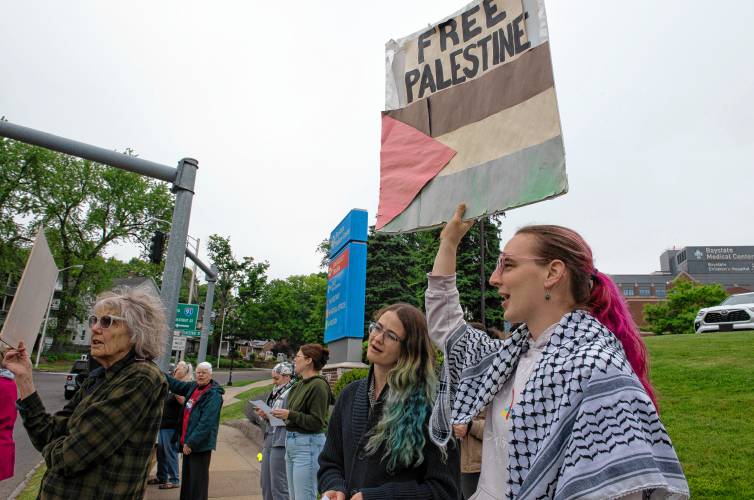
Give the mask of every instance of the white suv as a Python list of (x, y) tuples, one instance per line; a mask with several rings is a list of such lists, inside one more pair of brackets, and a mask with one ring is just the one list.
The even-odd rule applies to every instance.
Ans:
[(754, 293), (744, 293), (740, 294), (732, 295), (724, 300), (719, 306), (704, 308), (699, 311), (694, 321), (694, 325), (696, 333), (723, 331), (746, 330), (754, 330)]

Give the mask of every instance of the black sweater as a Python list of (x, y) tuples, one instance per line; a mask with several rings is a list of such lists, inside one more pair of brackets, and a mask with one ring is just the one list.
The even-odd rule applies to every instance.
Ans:
[[(381, 499), (440, 499), (455, 500), (459, 498), (460, 459), (458, 446), (451, 442), (447, 448), (447, 460), (443, 461), (440, 449), (430, 441), (428, 434), (425, 429), (424, 461), (417, 467), (406, 469), (397, 469), (392, 475), (386, 471), (386, 462), (382, 460), (383, 450), (367, 456), (364, 449), (368, 440), (367, 432), (379, 421), (382, 405), (378, 402), (370, 418), (368, 396), (368, 379), (364, 378), (349, 384), (340, 395), (330, 418), (325, 445), (319, 457), (318, 486), (319, 491), (341, 491), (349, 498), (361, 491), (364, 500)], [(386, 387), (380, 399), (385, 395)]]

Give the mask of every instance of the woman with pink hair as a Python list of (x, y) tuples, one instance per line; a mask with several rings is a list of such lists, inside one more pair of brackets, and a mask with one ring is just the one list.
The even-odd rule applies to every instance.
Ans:
[(437, 444), (445, 445), (453, 435), (463, 440), (474, 417), (487, 407), (480, 479), (473, 500), (512, 498), (557, 498), (686, 499), (689, 495), (688, 485), (670, 440), (660, 420), (653, 390), (649, 381), (646, 349), (624, 301), (611, 278), (595, 269), (590, 247), (574, 230), (554, 225), (527, 226), (519, 230), (505, 246), (489, 282), (498, 289), (508, 322), (522, 323), (507, 340), (497, 340), (465, 323), (455, 283), (457, 247), (474, 222), (462, 220), (466, 208), (462, 203), (443, 230), (425, 298), (430, 336), (446, 355), (439, 391), (430, 422), (430, 435)]

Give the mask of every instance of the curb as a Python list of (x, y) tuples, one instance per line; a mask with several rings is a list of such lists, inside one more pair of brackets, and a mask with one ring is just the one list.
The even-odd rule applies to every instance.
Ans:
[(242, 420), (234, 420), (226, 421), (223, 425), (235, 428), (241, 431), (246, 437), (261, 449), (263, 446), (264, 439), (262, 431), (259, 427), (253, 424), (246, 419)]
[(14, 500), (23, 492), (27, 485), (29, 481), (37, 471), (44, 463), (44, 458), (40, 462), (29, 471), (19, 485), (9, 494), (8, 500)]

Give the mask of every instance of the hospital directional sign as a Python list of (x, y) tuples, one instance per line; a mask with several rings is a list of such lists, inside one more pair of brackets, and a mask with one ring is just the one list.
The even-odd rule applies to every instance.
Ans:
[(196, 304), (188, 304), (178, 303), (177, 305), (175, 325), (175, 330), (184, 331), (197, 330), (196, 325), (198, 316), (199, 306)]

